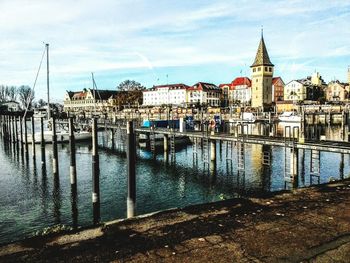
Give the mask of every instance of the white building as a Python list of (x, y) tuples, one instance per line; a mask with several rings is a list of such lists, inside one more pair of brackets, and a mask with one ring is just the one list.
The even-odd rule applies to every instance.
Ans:
[(307, 94), (306, 90), (306, 86), (304, 84), (301, 80), (293, 80), (291, 81), (285, 85), (284, 90), (284, 100), (297, 101), (302, 101), (306, 99)]
[(16, 112), (20, 110), (20, 107), (18, 102), (14, 101), (7, 101), (9, 102), (5, 102), (1, 104), (1, 105), (7, 109), (7, 111)]
[(183, 105), (187, 103), (187, 90), (189, 86), (182, 84), (171, 84), (167, 85), (154, 86), (151, 88), (143, 91), (143, 105), (148, 106), (171, 105)]
[(198, 82), (191, 87), (187, 90), (188, 96), (188, 103), (191, 104), (205, 104), (212, 107), (216, 107), (220, 106), (220, 97), (222, 92), (220, 88), (215, 85), (210, 83)]
[(232, 97), (233, 101), (235, 101), (246, 104), (246, 103), (250, 103), (252, 96), (251, 84), (251, 80), (249, 78), (245, 77), (238, 77), (231, 83)]

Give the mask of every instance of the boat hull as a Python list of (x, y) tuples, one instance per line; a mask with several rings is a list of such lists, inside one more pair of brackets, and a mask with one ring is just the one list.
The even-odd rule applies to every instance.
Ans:
[[(84, 132), (76, 132), (74, 133), (75, 141), (80, 141), (91, 140), (92, 136), (91, 132), (87, 132), (83, 131)], [(60, 143), (64, 143), (69, 142), (69, 133), (67, 132), (57, 132), (57, 142)], [(44, 139), (46, 143), (52, 143), (52, 132), (46, 131), (44, 133)], [(35, 133), (34, 138), (36, 144), (39, 144), (41, 141), (41, 133)], [(32, 143), (32, 136), (30, 133), (27, 137), (27, 139), (28, 143)]]

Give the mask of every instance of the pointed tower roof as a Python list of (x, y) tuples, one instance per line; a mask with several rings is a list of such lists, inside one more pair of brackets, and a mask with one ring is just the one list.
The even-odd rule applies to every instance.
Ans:
[(269, 66), (274, 66), (271, 62), (267, 51), (263, 36), (263, 32), (261, 35), (261, 39), (259, 45), (254, 62), (251, 66), (251, 67), (264, 65)]

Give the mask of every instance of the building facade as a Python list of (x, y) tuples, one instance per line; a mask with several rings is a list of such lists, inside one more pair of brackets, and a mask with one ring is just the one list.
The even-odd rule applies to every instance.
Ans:
[(313, 75), (303, 79), (293, 80), (286, 85), (284, 89), (284, 100), (301, 101), (307, 100), (312, 101), (317, 101), (324, 98), (324, 91), (327, 86), (322, 78), (316, 71)]
[(232, 100), (241, 104), (243, 104), (247, 105), (251, 103), (252, 93), (251, 84), (252, 86), (251, 80), (247, 77), (239, 77), (234, 80), (233, 80), (231, 84), (231, 88)]
[(113, 96), (117, 94), (117, 91), (109, 90), (101, 90), (85, 89), (78, 92), (66, 91), (64, 98), (64, 111), (68, 113), (79, 114), (89, 114), (106, 113), (115, 110), (115, 106), (113, 103)]
[(264, 40), (263, 35), (262, 35), (256, 55), (254, 62), (251, 66), (252, 72), (252, 93), (251, 106), (255, 108), (263, 108), (272, 105), (272, 81), (274, 66), (271, 62), (268, 54)]
[(296, 102), (298, 101), (302, 101), (306, 99), (306, 88), (303, 83), (299, 80), (293, 80), (291, 81), (285, 85), (284, 90), (284, 100), (288, 101), (292, 101)]
[(8, 101), (6, 102), (0, 103), (1, 106), (4, 110), (12, 112), (16, 112), (21, 110), (19, 103), (15, 101)]
[(143, 105), (148, 106), (172, 105), (184, 105), (188, 102), (187, 95), (187, 91), (190, 87), (184, 84), (171, 84), (165, 85), (154, 86), (151, 88), (143, 91)]
[(338, 81), (333, 81), (329, 83), (326, 89), (326, 97), (327, 101), (343, 101), (348, 99), (349, 91), (349, 87), (346, 83), (342, 83)]
[(210, 83), (198, 82), (191, 87), (187, 90), (188, 94), (188, 104), (196, 105), (200, 104), (201, 105), (205, 105), (213, 107), (219, 107), (221, 103), (220, 104), (221, 94), (222, 94), (221, 89), (217, 86), (213, 84)]
[(282, 101), (284, 100), (284, 90), (285, 84), (282, 79), (281, 77), (274, 77), (272, 80), (272, 100), (273, 102)]

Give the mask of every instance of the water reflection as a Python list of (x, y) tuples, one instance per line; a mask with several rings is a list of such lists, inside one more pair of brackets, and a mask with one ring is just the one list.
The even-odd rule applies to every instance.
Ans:
[[(34, 160), (26, 158), (23, 151), (13, 151), (7, 143), (0, 144), (0, 159), (3, 166), (0, 182), (0, 203), (1, 211), (9, 211), (8, 213), (0, 212), (0, 243), (27, 236), (40, 229), (57, 224), (69, 225), (75, 228), (99, 222), (125, 217), (127, 188), (124, 143), (117, 140), (118, 131), (112, 139), (108, 130), (108, 137), (100, 141), (106, 148), (100, 150), (100, 179), (101, 195), (99, 205), (91, 206), (92, 181), (91, 172), (91, 146), (86, 143), (77, 143), (77, 174), (78, 182), (76, 187), (71, 187), (69, 179), (69, 150), (67, 145), (59, 144), (60, 177), (56, 177), (52, 174), (51, 163), (40, 165), (41, 159), (40, 153)], [(176, 147), (176, 162), (171, 152), (164, 153), (161, 147), (155, 153), (142, 149), (137, 150), (137, 198), (136, 215), (169, 208), (219, 200), (223, 196), (227, 198), (238, 196), (259, 195), (272, 191), (277, 191), (285, 188), (284, 173), (284, 148), (264, 145), (244, 145), (244, 170), (238, 169), (238, 157), (239, 143), (218, 143), (216, 150), (217, 160), (209, 165), (204, 160), (204, 151), (203, 144)], [(310, 150), (299, 150), (299, 174), (291, 187), (304, 187), (311, 184), (327, 182), (332, 178), (339, 179), (349, 177), (349, 165), (344, 160), (344, 155), (332, 153), (322, 153), (320, 157), (322, 162), (320, 175), (316, 177), (310, 174)], [(312, 128), (312, 133), (318, 136), (329, 135), (336, 139), (339, 135), (339, 127), (331, 127)], [(263, 133), (268, 134), (273, 130), (271, 126), (248, 125), (243, 128), (252, 133)], [(16, 218), (17, 223), (12, 225), (6, 224), (10, 217)], [(286, 129), (275, 126), (277, 133), (284, 133)], [(45, 148), (49, 158), (52, 150), (48, 144)]]

